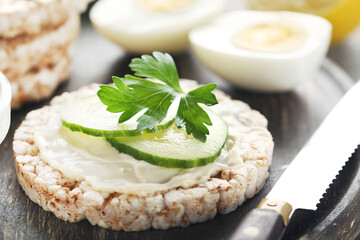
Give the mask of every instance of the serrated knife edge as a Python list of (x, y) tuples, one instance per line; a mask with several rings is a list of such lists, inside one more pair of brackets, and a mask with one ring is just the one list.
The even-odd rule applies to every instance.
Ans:
[(278, 198), (283, 199), (291, 204), (294, 208), (316, 209), (316, 205), (332, 181), (344, 165), (351, 154), (360, 142), (360, 111), (356, 111), (356, 107), (360, 108), (360, 83), (357, 83), (354, 87), (350, 89), (329, 114), (321, 125), (285, 171), (275, 185), (266, 198)]
[(360, 81), (354, 85), (336, 105), (300, 152), (294, 159), (282, 175), (268, 195), (262, 200), (257, 208), (250, 211), (244, 218), (239, 226), (230, 239), (243, 240), (277, 239), (280, 235), (289, 218), (294, 210), (299, 208), (315, 210), (323, 195), (329, 187), (360, 142)]

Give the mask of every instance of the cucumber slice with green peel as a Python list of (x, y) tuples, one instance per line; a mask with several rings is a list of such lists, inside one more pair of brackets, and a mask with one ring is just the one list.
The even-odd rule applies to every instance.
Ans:
[(213, 124), (214, 125), (208, 127), (209, 131), (206, 142), (202, 142), (187, 134), (185, 128), (178, 129), (174, 124), (165, 130), (154, 133), (144, 134), (140, 136), (132, 137), (107, 138), (107, 141), (120, 152), (128, 154), (139, 160), (143, 160), (154, 165), (156, 165), (168, 168), (191, 168), (205, 165), (214, 161), (219, 156), (228, 136), (228, 131), (226, 122), (218, 115), (208, 110), (207, 111)]
[(163, 130), (173, 124), (176, 113), (176, 109), (170, 107), (167, 115), (163, 121), (152, 130), (147, 129), (142, 131), (137, 131), (137, 118), (143, 113), (139, 113), (124, 123), (118, 124), (118, 121), (121, 113), (112, 113), (106, 110), (106, 106), (100, 100), (96, 94), (92, 95), (76, 98), (66, 103), (60, 111), (60, 115), (63, 125), (73, 131), (82, 132), (89, 135), (103, 137), (139, 136), (145, 133), (151, 133)]

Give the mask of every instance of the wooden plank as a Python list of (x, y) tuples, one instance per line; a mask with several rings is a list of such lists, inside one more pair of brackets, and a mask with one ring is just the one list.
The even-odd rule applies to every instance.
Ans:
[[(278, 94), (264, 94), (250, 92), (235, 88), (210, 72), (197, 62), (191, 53), (187, 52), (174, 57), (181, 77), (195, 79), (203, 83), (214, 82), (219, 83), (219, 87), (236, 99), (243, 100), (264, 114), (269, 119), (269, 128), (273, 135), (275, 142), (274, 158), (270, 176), (263, 190), (235, 211), (226, 215), (218, 215), (212, 220), (204, 223), (194, 224), (186, 228), (178, 228), (167, 230), (150, 230), (136, 233), (118, 232), (92, 226), (86, 221), (78, 223), (69, 223), (58, 219), (51, 213), (43, 210), (26, 196), (17, 182), (13, 163), (12, 138), (15, 130), (28, 112), (47, 104), (48, 100), (33, 104), (29, 104), (23, 108), (12, 112), (12, 122), (10, 132), (0, 148), (0, 239), (166, 239), (227, 239), (234, 230), (238, 223), (247, 212), (258, 204), (260, 198), (264, 197), (269, 191), (283, 171), (333, 106), (344, 93), (345, 89), (338, 86), (348, 84), (348, 79), (336, 79), (331, 70), (324, 68), (314, 78), (298, 87), (295, 91)], [(66, 91), (71, 91), (92, 82), (106, 83), (111, 82), (111, 75), (123, 75), (130, 72), (128, 65), (132, 56), (126, 55), (117, 47), (107, 41), (94, 32), (88, 21), (85, 21), (82, 33), (76, 47), (76, 54), (73, 65), (74, 69), (69, 81), (59, 87), (56, 94)], [(357, 183), (345, 177), (350, 189), (355, 188), (353, 198), (346, 195), (340, 199), (351, 198), (342, 209), (348, 209), (344, 212), (332, 213), (336, 206), (329, 210), (329, 216), (337, 219), (337, 224), (350, 221), (350, 225), (345, 228), (341, 225), (336, 225), (330, 233), (335, 234), (338, 228), (349, 229), (344, 233), (358, 232), (359, 227), (358, 214), (352, 213), (359, 209), (359, 204), (354, 200), (359, 198), (359, 189)], [(323, 229), (313, 232), (316, 237)], [(300, 232), (292, 232), (290, 236), (296, 236)], [(356, 173), (354, 178), (359, 179), (359, 173)], [(326, 216), (320, 216), (326, 222)]]

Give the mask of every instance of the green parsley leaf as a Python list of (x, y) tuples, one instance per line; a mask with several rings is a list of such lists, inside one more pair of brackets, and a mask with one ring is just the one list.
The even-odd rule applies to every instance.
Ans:
[[(147, 129), (151, 130), (166, 117), (167, 111), (176, 98), (181, 98), (175, 119), (175, 123), (178, 128), (185, 126), (187, 134), (191, 134), (200, 141), (205, 142), (209, 131), (206, 125), (211, 126), (212, 122), (205, 110), (199, 106), (199, 103), (211, 106), (218, 103), (215, 96), (212, 92), (216, 87), (216, 84), (208, 84), (186, 93), (180, 88), (178, 73), (173, 58), (167, 53), (154, 52), (153, 57), (148, 55), (144, 55), (140, 58), (134, 58), (129, 66), (134, 71), (136, 76), (127, 75), (123, 78), (113, 77), (113, 81), (116, 88), (103, 84), (97, 94), (102, 102), (107, 106), (107, 110), (114, 113), (122, 112), (119, 119), (119, 123), (125, 122), (144, 109), (147, 109), (137, 120), (138, 124), (136, 129), (141, 130)], [(163, 83), (159, 83), (146, 79), (140, 77), (159, 79)]]
[(189, 134), (193, 134), (193, 136), (203, 142), (207, 141), (205, 136), (209, 134), (208, 128), (204, 124), (211, 126), (212, 123), (208, 115), (198, 104), (199, 102), (210, 106), (218, 103), (217, 102), (216, 97), (210, 92), (215, 89), (217, 85), (215, 84), (209, 84), (198, 88), (185, 94), (180, 100), (180, 104), (175, 119), (175, 123), (178, 128), (181, 128), (184, 124), (188, 135)]

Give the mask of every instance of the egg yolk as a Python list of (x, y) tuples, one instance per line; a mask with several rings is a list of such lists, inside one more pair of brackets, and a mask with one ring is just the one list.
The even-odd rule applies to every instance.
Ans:
[(233, 35), (232, 40), (233, 43), (236, 47), (252, 51), (265, 52), (277, 52), (277, 53), (293, 51), (297, 49), (303, 45), (305, 41), (306, 37), (306, 33), (304, 29), (299, 26), (293, 24), (273, 23), (263, 23), (261, 24), (253, 25)]
[(187, 5), (195, 1), (196, 0), (135, 0), (136, 4), (141, 8), (148, 11), (155, 12), (166, 12), (176, 10), (186, 6)]

